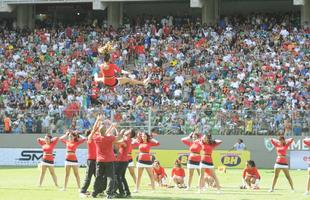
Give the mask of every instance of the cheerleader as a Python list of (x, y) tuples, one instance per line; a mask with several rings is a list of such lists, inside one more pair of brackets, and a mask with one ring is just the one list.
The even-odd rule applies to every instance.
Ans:
[(218, 191), (220, 191), (220, 187), (218, 179), (215, 173), (214, 168), (212, 157), (212, 155), (213, 149), (220, 145), (223, 142), (220, 140), (213, 140), (211, 134), (207, 134), (209, 135), (204, 135), (201, 140), (200, 143), (203, 153), (202, 157), (201, 155), (200, 170), (200, 174), (199, 191), (199, 193), (204, 186), (204, 177), (205, 169), (210, 169), (210, 175), (215, 181), (215, 187), (216, 187)]
[(43, 182), (46, 171), (48, 169), (53, 179), (55, 186), (58, 187), (57, 178), (54, 168), (54, 161), (53, 152), (56, 145), (58, 141), (58, 138), (56, 137), (52, 138), (52, 136), (48, 134), (46, 134), (44, 138), (38, 138), (37, 140), (38, 144), (42, 147), (43, 155), (43, 156), (42, 160), (40, 164), (41, 168), (41, 171), (39, 183), (39, 187), (41, 187)]
[(246, 166), (244, 170), (243, 171), (243, 176), (242, 182), (243, 180), (243, 185), (239, 188), (243, 189), (250, 188), (256, 189), (259, 189), (259, 187), (258, 185), (261, 178), (259, 173), (257, 169), (254, 161), (252, 160), (248, 160), (246, 164)]
[[(175, 184), (176, 188), (185, 188), (185, 183), (184, 185), (185, 181), (184, 182), (185, 175), (185, 171), (182, 167), (182, 165), (180, 161), (181, 160), (176, 160), (174, 165), (174, 169), (173, 167), (171, 174), (171, 178), (170, 180), (172, 180)], [(170, 183), (169, 185), (171, 185)]]
[(103, 82), (104, 84), (105, 85), (113, 88), (119, 84), (122, 85), (126, 84), (137, 85), (145, 85), (149, 83), (150, 77), (144, 80), (145, 81), (140, 81), (130, 78), (125, 77), (117, 78), (115, 74), (116, 72), (129, 75), (130, 73), (124, 70), (121, 70), (117, 65), (112, 63), (111, 61), (111, 57), (109, 51), (111, 51), (111, 47), (108, 46), (111, 44), (106, 43), (108, 44), (103, 47), (98, 48), (98, 52), (102, 54), (103, 54), (104, 63), (100, 65), (100, 70), (102, 77), (98, 77), (97, 73), (94, 75), (95, 79), (93, 79), (97, 82)]
[[(118, 143), (119, 153), (117, 159), (118, 163), (117, 164), (116, 171), (118, 187), (119, 193), (117, 197), (121, 198), (125, 197), (126, 198), (132, 197), (129, 189), (128, 183), (125, 176), (126, 172), (127, 167), (128, 168), (130, 158), (132, 162), (131, 154), (132, 148), (132, 140), (135, 136), (135, 131), (132, 129), (130, 129), (126, 131), (124, 130), (123, 137)], [(129, 154), (130, 152), (130, 156), (129, 158)]]
[(195, 169), (199, 170), (200, 163), (201, 157), (200, 155), (201, 147), (198, 133), (192, 132), (189, 136), (182, 138), (182, 142), (186, 145), (189, 146), (190, 153), (188, 159), (187, 167), (188, 169), (189, 179), (188, 177), (187, 189), (189, 190), (191, 187), (192, 180), (194, 172)]
[(157, 160), (155, 160), (153, 166), (153, 174), (155, 182), (157, 182), (160, 187), (163, 186), (163, 181), (166, 179), (167, 175), (165, 172), (164, 168), (161, 166), (159, 161)]
[[(88, 154), (87, 159), (87, 165), (85, 178), (84, 183), (81, 189), (80, 193), (80, 197), (85, 197), (89, 194), (87, 194), (87, 190), (91, 182), (92, 176), (96, 177), (96, 158), (97, 160), (96, 146), (93, 140), (88, 140), (87, 143)], [(86, 133), (87, 139), (91, 132), (98, 132), (99, 126), (100, 125), (99, 118), (97, 118), (92, 130), (88, 130)]]
[(293, 141), (293, 138), (289, 138), (288, 140), (285, 140), (284, 136), (280, 136), (278, 140), (270, 138), (270, 142), (275, 146), (277, 153), (277, 157), (276, 162), (274, 166), (274, 175), (272, 184), (272, 188), (269, 191), (269, 192), (273, 192), (280, 172), (283, 171), (290, 185), (292, 191), (294, 191), (294, 188), (292, 180), (290, 176), (289, 170), (288, 167), (288, 161), (286, 157), (286, 152), (289, 147)]
[[(310, 189), (310, 163), (309, 161), (308, 174), (307, 189), (307, 191), (303, 194), (308, 195), (309, 195)], [(308, 145), (306, 146), (310, 147), (310, 138), (305, 138), (303, 141), (305, 145)]]
[(155, 146), (159, 146), (160, 144), (159, 142), (153, 139), (152, 139), (150, 135), (146, 133), (142, 133), (141, 139), (137, 138), (139, 139), (134, 140), (132, 144), (134, 145), (138, 145), (139, 153), (137, 165), (138, 176), (136, 182), (136, 184), (134, 192), (137, 193), (139, 190), (143, 171), (145, 168), (149, 176), (151, 183), (152, 190), (155, 190), (154, 177), (153, 178), (152, 167), (152, 156), (150, 152), (151, 147)]
[[(66, 146), (67, 154), (66, 153), (65, 170), (66, 168), (65, 177), (64, 188), (61, 190), (65, 191), (67, 189), (68, 179), (69, 181), (70, 171), (72, 167), (75, 176), (78, 187), (80, 190), (80, 179), (78, 169), (78, 162), (76, 154), (76, 150), (79, 145), (83, 143), (88, 139), (84, 138), (80, 138), (80, 136), (76, 133), (71, 131), (67, 131), (65, 135), (61, 136), (60, 139)], [(64, 139), (68, 136), (68, 140)]]

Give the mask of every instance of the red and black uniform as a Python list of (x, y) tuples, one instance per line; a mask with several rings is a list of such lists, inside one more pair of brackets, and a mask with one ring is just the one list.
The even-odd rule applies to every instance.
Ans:
[(129, 160), (130, 158), (132, 160), (131, 156), (129, 156), (129, 151), (131, 155), (132, 147), (132, 142), (130, 138), (125, 140), (124, 139), (123, 143), (118, 146), (119, 148), (119, 153), (117, 159), (118, 163), (117, 164), (116, 170), (117, 180), (119, 192), (121, 195), (125, 195), (127, 196), (131, 194), (129, 188), (128, 183), (125, 177), (126, 171), (128, 166)]
[(212, 157), (212, 155), (213, 149), (220, 145), (223, 142), (219, 140), (216, 140), (215, 142), (211, 144), (205, 143), (201, 141), (200, 143), (203, 153), (201, 157), (200, 168), (214, 168)]
[(152, 167), (152, 165), (153, 161), (151, 153), (150, 154), (151, 147), (155, 146), (159, 146), (161, 144), (158, 142), (154, 142), (152, 141), (144, 143), (144, 142), (137, 140), (133, 142), (133, 145), (137, 146), (138, 144), (139, 153), (137, 165), (137, 167), (148, 167), (148, 168)]
[(104, 179), (107, 178), (107, 183), (108, 189), (106, 194), (110, 196), (113, 195), (114, 189), (114, 163), (116, 159), (113, 149), (113, 143), (116, 139), (116, 137), (111, 135), (112, 136), (105, 136), (97, 135), (93, 138), (94, 144), (95, 142), (97, 156), (96, 173), (96, 178), (94, 184), (94, 190), (91, 196), (95, 197), (100, 193), (103, 191)]
[(271, 143), (275, 146), (277, 153), (277, 157), (276, 162), (274, 167), (277, 168), (288, 168), (288, 161), (286, 157), (286, 152), (289, 147), (293, 141), (293, 138), (289, 138), (285, 144), (286, 145), (281, 145), (277, 140), (271, 139), (270, 138)]
[(81, 189), (81, 193), (86, 193), (89, 186), (90, 185), (92, 176), (96, 176), (96, 161), (97, 157), (96, 146), (94, 140), (91, 140), (87, 142), (88, 154), (87, 159), (87, 163), (86, 176), (84, 182), (84, 183)]
[(168, 177), (167, 176), (163, 167), (161, 165), (158, 169), (154, 168), (153, 168), (152, 172), (153, 170), (153, 175), (155, 176), (159, 176), (157, 177), (161, 176), (161, 179), (166, 178), (164, 177)]
[(77, 164), (78, 162), (76, 154), (76, 150), (78, 146), (86, 141), (87, 139), (83, 138), (85, 139), (80, 139), (77, 141), (69, 141), (65, 139), (61, 139), (62, 143), (64, 143), (66, 146), (67, 153), (66, 156), (66, 165), (75, 163)]
[(174, 176), (183, 177), (184, 179), (185, 175), (185, 170), (182, 168), (175, 167), (172, 169), (171, 176), (174, 177)]
[(192, 142), (185, 138), (183, 138), (182, 141), (185, 145), (189, 146), (190, 153), (188, 159), (187, 168), (192, 169), (198, 169), (199, 167), (200, 162), (201, 158), (200, 154), (201, 148), (200, 142), (201, 141), (197, 140), (193, 142)]
[(108, 86), (113, 87), (117, 85), (118, 83), (117, 76), (116, 78), (115, 72), (117, 72), (121, 73), (122, 70), (115, 64), (111, 63), (107, 63), (109, 64), (103, 64), (100, 66), (100, 70), (104, 78), (104, 84)]
[(42, 147), (43, 155), (42, 162), (43, 166), (44, 164), (53, 166), (54, 164), (54, 159), (53, 152), (56, 145), (58, 141), (58, 138), (56, 137), (52, 139), (51, 140), (50, 144), (48, 144), (42, 139), (38, 138), (37, 140), (38, 144)]
[(243, 179), (245, 179), (247, 177), (258, 179), (259, 179), (261, 178), (259, 173), (256, 167), (251, 167), (253, 168), (245, 168), (243, 171)]

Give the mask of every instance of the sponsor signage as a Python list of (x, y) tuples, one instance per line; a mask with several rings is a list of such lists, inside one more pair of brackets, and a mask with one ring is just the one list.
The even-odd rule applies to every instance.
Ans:
[[(300, 151), (309, 150), (309, 147), (303, 143), (303, 139), (294, 139), (294, 140), (290, 146), (288, 150)], [(264, 143), (265, 147), (268, 151), (272, 152), (274, 148), (273, 144), (271, 143), (269, 138), (264, 138)]]
[(310, 152), (308, 151), (290, 151), (290, 168), (293, 169), (308, 169), (310, 161)]
[[(0, 165), (21, 166), (35, 166), (39, 164), (42, 159), (43, 155), (43, 151), (41, 149), (19, 148), (1, 148), (0, 150), (1, 154)], [(66, 149), (55, 149), (53, 154), (55, 159), (54, 162), (56, 167), (57, 166), (64, 166), (66, 151)], [(85, 165), (87, 158), (87, 149), (79, 149), (78, 148), (77, 153), (78, 160), (80, 165)]]

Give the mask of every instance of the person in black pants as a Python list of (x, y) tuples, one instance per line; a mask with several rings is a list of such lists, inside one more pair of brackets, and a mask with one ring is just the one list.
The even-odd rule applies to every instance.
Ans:
[(132, 148), (131, 143), (132, 142), (131, 138), (135, 137), (135, 131), (131, 129), (124, 132), (123, 138), (120, 142), (119, 147), (118, 161), (116, 169), (117, 180), (119, 193), (117, 197), (120, 198), (126, 197), (130, 197), (131, 195), (127, 181), (125, 177), (126, 171), (128, 166), (128, 162), (130, 158), (129, 151), (130, 153)]
[[(114, 163), (116, 160), (113, 150), (113, 144), (116, 143), (116, 137), (110, 133), (116, 128), (113, 123), (107, 130), (104, 125), (100, 125), (99, 131), (93, 131), (88, 137), (90, 141), (94, 140), (96, 147), (97, 156), (96, 173), (96, 178), (94, 184), (94, 190), (92, 194), (92, 197), (96, 198), (98, 194), (102, 192), (105, 177), (107, 180), (107, 199), (112, 199), (114, 190)], [(102, 122), (102, 115), (97, 116), (97, 121)]]
[[(80, 192), (80, 196), (83, 197), (87, 195), (87, 190), (91, 182), (91, 180), (92, 176), (96, 176), (96, 157), (97, 159), (96, 152), (96, 146), (93, 140), (89, 140), (87, 144), (88, 152), (88, 156), (86, 172), (85, 180)], [(97, 130), (98, 128), (98, 123), (94, 125), (93, 130)], [(91, 133), (91, 132), (89, 129), (86, 133), (87, 138)]]

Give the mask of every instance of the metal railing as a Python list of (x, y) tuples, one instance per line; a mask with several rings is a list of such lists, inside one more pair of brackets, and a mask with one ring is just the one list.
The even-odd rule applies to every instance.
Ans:
[[(187, 134), (191, 132), (195, 129), (202, 133), (209, 133), (223, 135), (273, 135), (280, 132), (286, 135), (305, 136), (310, 135), (310, 114), (309, 110), (266, 110), (262, 111), (258, 110), (217, 110), (197, 108), (191, 109), (186, 108), (177, 110), (172, 108), (155, 109), (140, 107), (134, 109), (96, 109), (75, 111), (65, 110), (67, 111), (27, 110), (20, 114), (20, 112), (15, 113), (12, 110), (9, 114), (11, 122), (10, 133), (44, 133), (49, 132), (61, 134), (74, 123), (78, 130), (90, 129), (96, 117), (99, 113), (104, 114), (105, 118), (117, 123), (120, 129), (129, 127), (142, 130), (149, 132), (155, 130), (160, 134)], [(4, 117), (0, 118), (0, 133), (5, 132), (4, 121)], [(3, 112), (0, 116), (4, 116)]]

